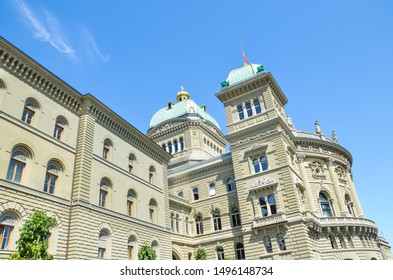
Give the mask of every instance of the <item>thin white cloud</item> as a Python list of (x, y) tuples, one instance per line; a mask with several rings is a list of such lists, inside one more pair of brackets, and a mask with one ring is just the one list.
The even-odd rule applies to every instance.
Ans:
[(82, 27), (81, 32), (81, 38), (83, 42), (87, 52), (87, 54), (91, 62), (95, 62), (97, 56), (101, 61), (105, 62), (109, 61), (110, 56), (108, 54), (104, 55), (100, 50), (98, 47), (94, 38), (90, 31), (85, 27)]
[(45, 10), (43, 16), (44, 20), (36, 15), (26, 4), (23, 0), (14, 0), (16, 6), (25, 18), (27, 19), (34, 31), (34, 37), (51, 44), (55, 48), (59, 51), (67, 54), (75, 58), (75, 51), (68, 42), (66, 38), (62, 32), (61, 27), (56, 17), (49, 11)]

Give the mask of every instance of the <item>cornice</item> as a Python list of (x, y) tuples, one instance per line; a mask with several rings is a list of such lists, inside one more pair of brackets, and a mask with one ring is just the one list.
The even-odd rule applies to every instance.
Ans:
[(83, 95), (77, 91), (40, 64), (0, 36), (0, 67), (27, 84), (74, 113), (79, 115), (88, 113), (94, 116), (97, 122), (101, 124), (124, 139), (128, 142), (134, 145), (150, 156), (164, 163), (168, 163), (172, 156), (168, 154), (146, 136), (103, 104), (90, 94)]
[(165, 151), (154, 142), (136, 128), (103, 104), (93, 96), (90, 94), (86, 94), (83, 98), (84, 104), (86, 104), (86, 109), (87, 113), (93, 116), (97, 122), (122, 138), (127, 142), (134, 145), (142, 151), (153, 158), (158, 160), (162, 163), (168, 164), (172, 156)]
[(44, 67), (20, 50), (1, 37), (0, 38), (0, 67), (3, 68), (11, 74), (61, 105), (73, 112), (77, 113), (82, 105), (81, 94)]

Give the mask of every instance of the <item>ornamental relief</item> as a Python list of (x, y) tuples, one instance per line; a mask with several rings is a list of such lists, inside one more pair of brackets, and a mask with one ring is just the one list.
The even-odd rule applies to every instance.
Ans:
[(313, 178), (317, 179), (321, 179), (325, 180), (326, 178), (326, 176), (323, 164), (317, 161), (315, 161), (309, 164), (309, 165), (312, 171), (312, 174)]
[(340, 166), (339, 166), (335, 168), (335, 171), (340, 182), (342, 183), (346, 183), (346, 171)]

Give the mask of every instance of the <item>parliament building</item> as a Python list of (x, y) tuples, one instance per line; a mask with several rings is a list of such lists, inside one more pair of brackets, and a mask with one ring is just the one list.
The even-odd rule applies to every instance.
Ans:
[(204, 248), (208, 259), (293, 260), (393, 259), (389, 243), (378, 235), (376, 224), (365, 217), (352, 179), (351, 168), (353, 159), (349, 151), (339, 143), (334, 133), (331, 138), (322, 133), (317, 121), (314, 133), (297, 130), (284, 110), (288, 100), (271, 73), (265, 71), (262, 65), (245, 62), (243, 66), (230, 72), (216, 96), (223, 103), (228, 134), (224, 136), (218, 123), (207, 111), (206, 106), (195, 104), (190, 93), (183, 89), (175, 95), (176, 102), (169, 102), (153, 115), (146, 134), (140, 131), (90, 94), (82, 94), (0, 36), (0, 259), (7, 259), (16, 249), (20, 228), (31, 216), (34, 210), (41, 210), (57, 220), (49, 235), (49, 252), (57, 259), (138, 259), (138, 250), (142, 244), (148, 244), (155, 250), (159, 259), (194, 260), (198, 248)]

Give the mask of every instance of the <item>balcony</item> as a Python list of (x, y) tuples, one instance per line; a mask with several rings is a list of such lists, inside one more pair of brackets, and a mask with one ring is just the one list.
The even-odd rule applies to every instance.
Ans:
[(321, 230), (321, 229), (332, 228), (349, 228), (356, 229), (356, 231), (367, 231), (377, 233), (377, 228), (374, 222), (370, 220), (362, 218), (352, 217), (317, 217), (314, 213), (307, 212), (305, 220), (310, 226), (313, 225), (317, 227)]

